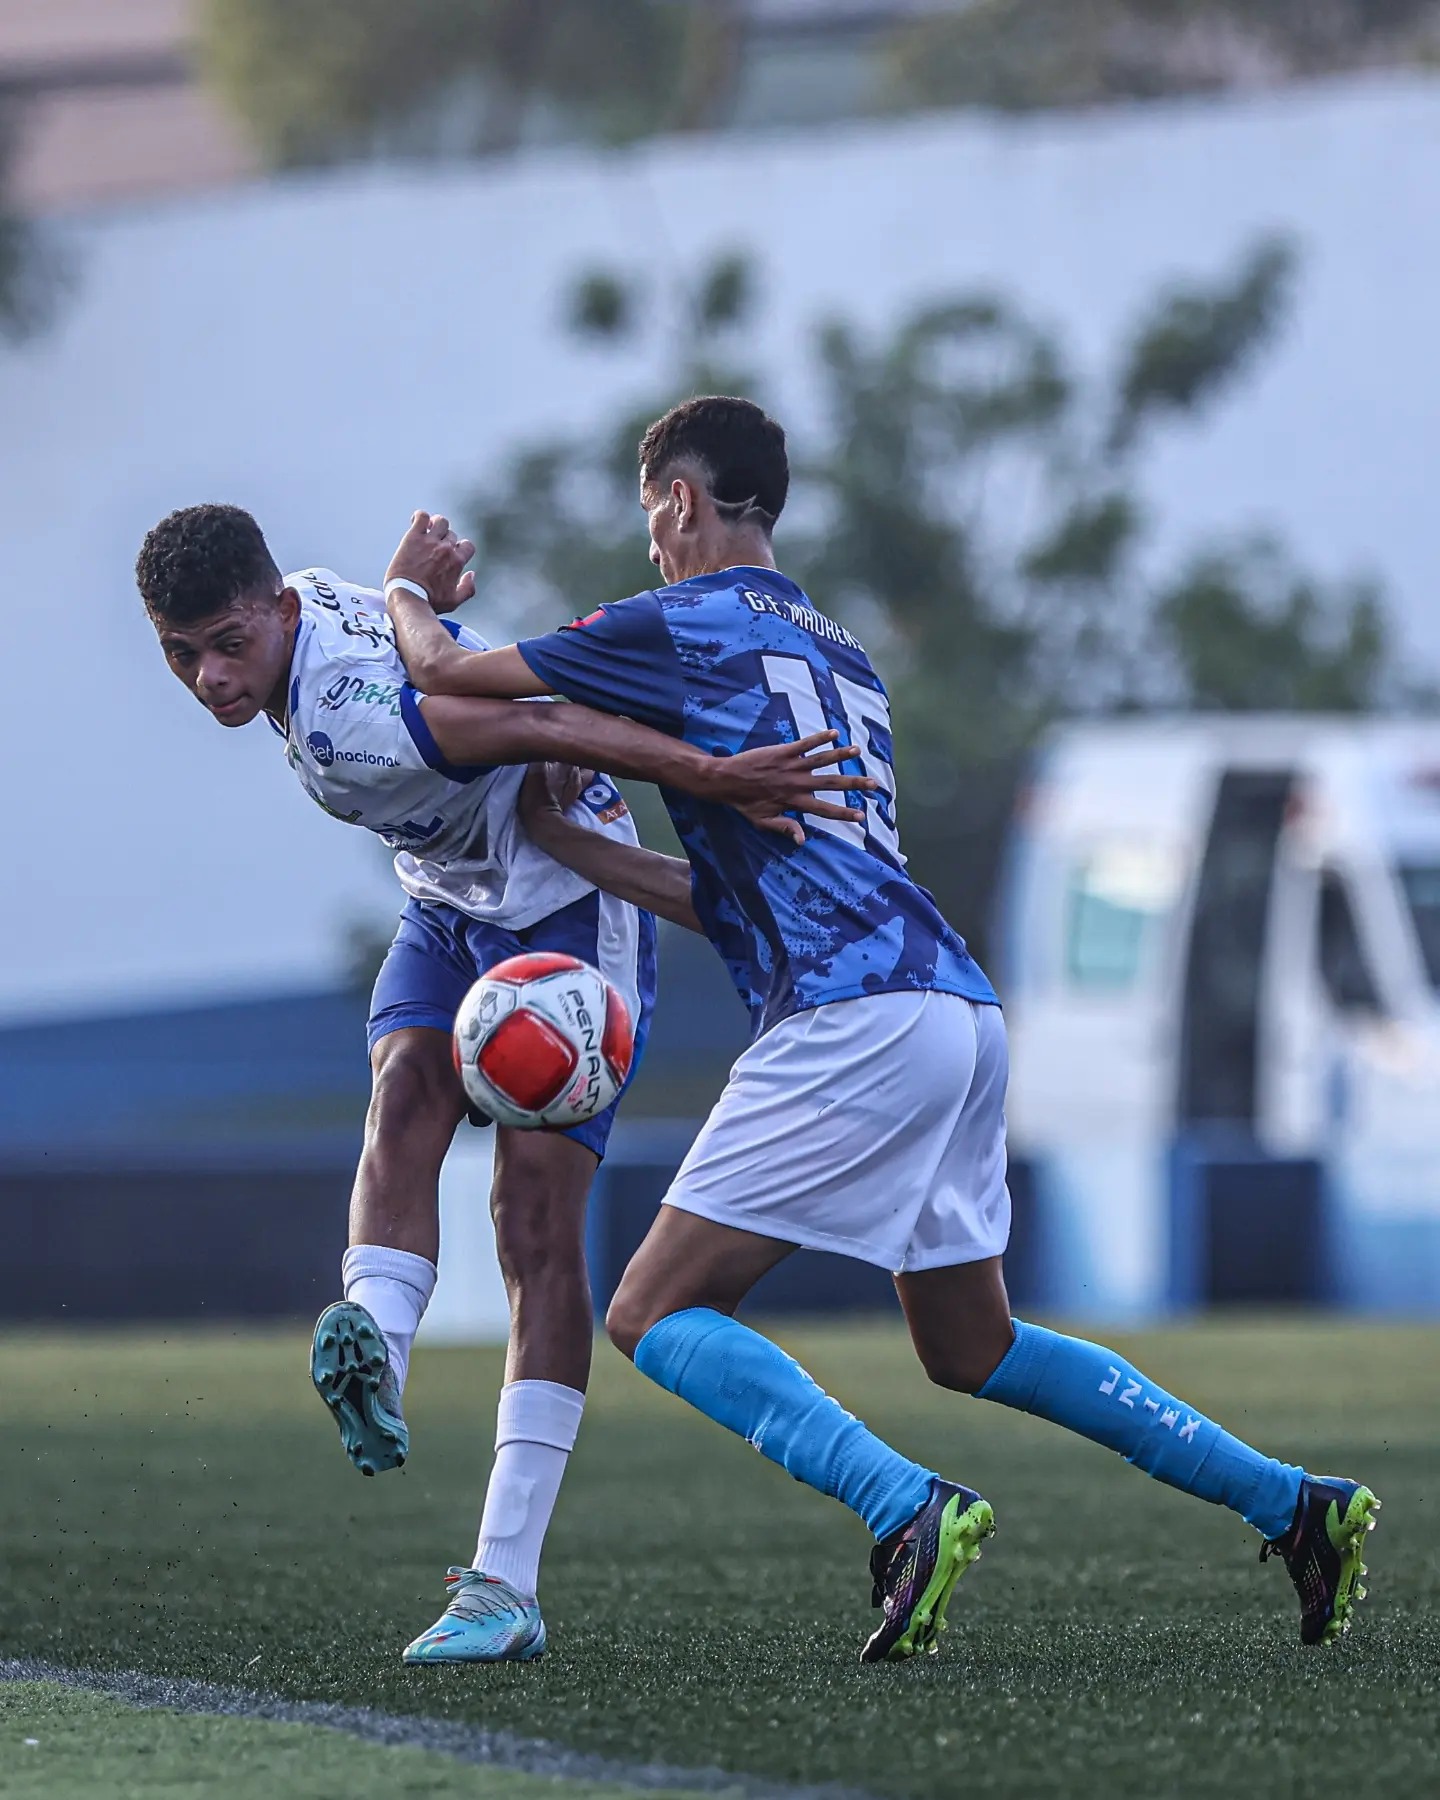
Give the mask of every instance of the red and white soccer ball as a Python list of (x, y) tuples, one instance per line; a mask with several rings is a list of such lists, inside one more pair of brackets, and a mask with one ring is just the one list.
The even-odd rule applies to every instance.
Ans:
[(634, 1054), (634, 1029), (625, 1001), (597, 969), (574, 957), (550, 951), (516, 955), (492, 968), (469, 990), (456, 1015), (453, 1040), (455, 1064), (471, 1104), (498, 1123), (523, 1129), (565, 1129), (590, 1121), (612, 1103), (624, 1085)]

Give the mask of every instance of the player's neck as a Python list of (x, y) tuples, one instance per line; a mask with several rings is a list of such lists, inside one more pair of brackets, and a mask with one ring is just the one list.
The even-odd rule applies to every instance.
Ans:
[(773, 570), (778, 568), (770, 539), (761, 532), (727, 532), (708, 547), (703, 566), (695, 572), (700, 575), (719, 574), (733, 568), (756, 568)]

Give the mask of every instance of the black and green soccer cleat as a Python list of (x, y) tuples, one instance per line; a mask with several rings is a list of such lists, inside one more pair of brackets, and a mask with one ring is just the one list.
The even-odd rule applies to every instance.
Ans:
[(403, 1465), (408, 1453), (409, 1441), (397, 1383), (383, 1335), (373, 1316), (362, 1306), (346, 1300), (329, 1306), (318, 1319), (312, 1344), (311, 1371), (313, 1384), (338, 1424), (344, 1448), (355, 1466), (366, 1476)]
[(871, 1557), (872, 1604), (884, 1610), (884, 1621), (861, 1650), (862, 1663), (904, 1659), (922, 1652), (935, 1653), (952, 1592), (962, 1573), (981, 1555), (980, 1544), (996, 1529), (991, 1505), (969, 1488), (936, 1479), (927, 1503), (907, 1526), (876, 1545)]
[(1312, 1645), (1334, 1642), (1349, 1632), (1354, 1605), (1367, 1594), (1359, 1579), (1368, 1572), (1360, 1557), (1365, 1537), (1375, 1526), (1374, 1516), (1382, 1504), (1369, 1488), (1344, 1478), (1306, 1477), (1303, 1481), (1292, 1527), (1284, 1536), (1264, 1542), (1260, 1554), (1262, 1561), (1279, 1554), (1301, 1601), (1301, 1643)]

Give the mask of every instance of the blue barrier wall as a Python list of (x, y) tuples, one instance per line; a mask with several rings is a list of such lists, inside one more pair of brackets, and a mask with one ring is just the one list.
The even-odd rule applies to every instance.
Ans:
[[(361, 996), (330, 992), (4, 1029), (0, 1046), (0, 1319), (288, 1316), (315, 1312), (334, 1292), (368, 1083)], [(1005, 1271), (1015, 1307), (1110, 1319), (1156, 1316), (1211, 1304), (1328, 1304), (1425, 1316), (1440, 1308), (1440, 1222), (1428, 1215), (1383, 1215), (1356, 1193), (1357, 1173), (1309, 1159), (1273, 1159), (1234, 1129), (1197, 1128), (1146, 1156), (1103, 1145), (1091, 1156), (1012, 1159), (1013, 1233)], [(688, 1004), (661, 1008), (645, 1083), (632, 1094), (593, 1192), (587, 1238), (597, 1310), (603, 1310), (722, 1078), (713, 1019), (738, 1048), (744, 1031), (714, 963), (680, 960), (670, 975)], [(887, 1274), (841, 1258), (801, 1252), (771, 1272), (754, 1294), (756, 1311), (888, 1309), (896, 1304)], [(654, 1094), (687, 1111), (677, 1119), (640, 1119), (639, 1108)]]

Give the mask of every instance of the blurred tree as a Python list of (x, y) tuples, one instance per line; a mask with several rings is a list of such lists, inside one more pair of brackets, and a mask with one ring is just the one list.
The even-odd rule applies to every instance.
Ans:
[(929, 14), (897, 29), (889, 49), (891, 93), (897, 106), (966, 104), (1018, 110), (1244, 87), (1269, 86), (1373, 63), (1431, 62), (1440, 51), (1440, 5), (1434, 0), (1187, 0), (1183, 7), (1172, 0), (975, 0), (966, 8)]
[[(901, 758), (907, 842), (918, 870), (962, 922), (984, 918), (1015, 778), (1025, 752), (1047, 725), (1066, 715), (1160, 707), (1364, 709), (1401, 688), (1374, 589), (1305, 576), (1273, 540), (1203, 546), (1176, 572), (1156, 571), (1138, 460), (1156, 432), (1195, 418), (1250, 369), (1286, 314), (1294, 257), (1282, 242), (1259, 243), (1225, 280), (1172, 287), (1141, 311), (1105, 372), (1087, 378), (1070, 366), (1058, 340), (1006, 300), (979, 294), (925, 308), (873, 343), (843, 322), (822, 325), (815, 337), (821, 403), (812, 425), (791, 435), (796, 488), (779, 546), (786, 571), (862, 634), (891, 686)], [(548, 624), (654, 582), (637, 508), (636, 443), (647, 422), (684, 393), (755, 390), (732, 366), (755, 300), (755, 278), (740, 260), (725, 257), (684, 292), (667, 331), (654, 294), (611, 274), (591, 275), (578, 286), (569, 316), (599, 344), (644, 338), (650, 357), (677, 369), (673, 380), (608, 428), (526, 450), (474, 503), (487, 619)]]
[(1156, 620), (1182, 674), (1187, 702), (1198, 709), (1228, 711), (1277, 710), (1347, 712), (1366, 710), (1397, 684), (1389, 665), (1389, 641), (1379, 594), (1373, 584), (1358, 580), (1327, 588), (1292, 567), (1273, 539), (1262, 537), (1198, 553), (1156, 596)]
[(739, 12), (735, 4), (677, 5), (671, 0), (433, 0), (202, 0), (199, 43), (203, 67), (275, 166), (335, 161), (380, 147), (402, 151), (480, 153), (512, 147), (541, 104), (566, 132), (623, 142), (660, 129), (686, 129), (706, 122), (717, 95), (723, 95), (738, 42)]
[[(487, 635), (494, 635), (497, 618), (516, 630), (527, 620), (576, 611), (588, 595), (611, 597), (648, 587), (654, 575), (640, 523), (636, 447), (645, 428), (670, 399), (646, 400), (591, 435), (523, 450), (496, 482), (470, 502), (487, 587), (483, 605)], [(690, 392), (743, 391), (752, 384), (735, 360), (754, 299), (754, 274), (746, 258), (732, 253), (718, 256), (674, 295), (674, 339), (666, 365), (679, 367), (678, 385)], [(609, 271), (593, 271), (576, 282), (562, 309), (575, 335), (603, 347), (624, 344), (660, 327), (657, 283), (636, 284)]]

